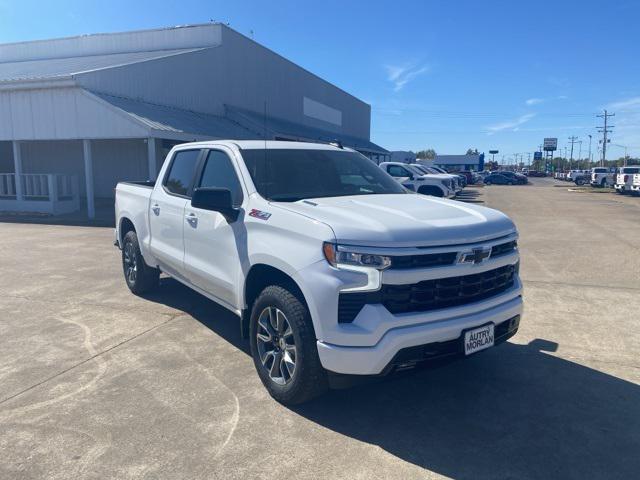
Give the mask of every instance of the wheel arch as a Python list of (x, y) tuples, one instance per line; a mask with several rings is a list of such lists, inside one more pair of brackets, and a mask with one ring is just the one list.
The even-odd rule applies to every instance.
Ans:
[(118, 239), (122, 247), (122, 243), (123, 245), (125, 235), (130, 231), (137, 232), (134, 224), (132, 220), (130, 220), (127, 216), (123, 216), (119, 221), (118, 232)]
[(243, 308), (241, 318), (241, 333), (244, 338), (248, 338), (249, 330), (249, 324), (252, 306), (259, 294), (269, 285), (278, 285), (288, 289), (308, 308), (308, 304), (301, 288), (292, 276), (280, 269), (271, 265), (260, 263), (252, 265), (245, 278), (243, 295), (245, 308)]

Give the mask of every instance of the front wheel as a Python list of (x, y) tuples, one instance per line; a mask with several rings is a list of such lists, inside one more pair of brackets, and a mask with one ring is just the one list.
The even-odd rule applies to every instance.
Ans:
[(148, 293), (158, 286), (160, 272), (158, 269), (150, 267), (145, 263), (140, 250), (137, 235), (135, 231), (128, 231), (123, 240), (122, 253), (122, 261), (123, 271), (126, 283), (131, 292), (137, 295)]
[(264, 289), (253, 305), (250, 324), (251, 351), (257, 373), (270, 395), (279, 402), (288, 405), (304, 403), (324, 393), (328, 387), (326, 372), (321, 365), (318, 355), (315, 334), (308, 309), (298, 297), (282, 286), (272, 285)]

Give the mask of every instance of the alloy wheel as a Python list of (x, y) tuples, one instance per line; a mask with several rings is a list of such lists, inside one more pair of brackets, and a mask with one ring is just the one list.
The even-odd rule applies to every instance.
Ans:
[(124, 264), (125, 276), (127, 280), (130, 284), (134, 284), (136, 280), (137, 276), (137, 258), (134, 245), (130, 242), (126, 242), (124, 249)]
[(280, 385), (284, 385), (290, 382), (295, 374), (297, 353), (293, 332), (286, 315), (276, 307), (268, 306), (258, 316), (256, 337), (259, 356), (262, 367), (267, 373), (273, 382)]

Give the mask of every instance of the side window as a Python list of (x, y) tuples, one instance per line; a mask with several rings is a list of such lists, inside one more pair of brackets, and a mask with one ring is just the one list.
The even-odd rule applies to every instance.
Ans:
[(400, 166), (395, 165), (391, 165), (389, 166), (388, 167), (388, 172), (391, 176), (396, 177), (407, 177), (409, 176), (409, 172), (404, 168)]
[(243, 197), (240, 183), (237, 174), (229, 157), (221, 151), (211, 150), (208, 154), (199, 185), (199, 187), (225, 188), (230, 190), (232, 197), (234, 206), (239, 206), (242, 202)]
[(200, 154), (200, 150), (186, 150), (184, 151), (178, 151), (174, 156), (168, 174), (165, 178), (164, 185), (167, 190), (171, 193), (179, 195), (187, 195), (190, 186), (193, 179), (198, 159)]

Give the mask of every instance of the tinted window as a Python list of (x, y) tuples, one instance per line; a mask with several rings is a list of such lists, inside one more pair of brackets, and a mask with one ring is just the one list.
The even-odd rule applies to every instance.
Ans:
[(169, 192), (180, 195), (187, 195), (191, 183), (193, 179), (198, 158), (200, 154), (200, 150), (187, 150), (177, 152), (174, 156), (169, 172), (165, 180), (164, 185)]
[(400, 166), (394, 165), (390, 165), (387, 169), (389, 174), (394, 177), (408, 177), (410, 174), (405, 168)]
[(239, 206), (242, 202), (242, 190), (235, 170), (229, 157), (223, 152), (213, 150), (209, 152), (199, 185), (201, 187), (206, 187), (225, 188), (231, 191), (234, 206)]
[(640, 173), (640, 168), (624, 168), (623, 171), (624, 173), (629, 174), (636, 174)]
[(404, 194), (406, 190), (369, 159), (355, 152), (314, 149), (269, 149), (267, 150), (243, 150), (242, 155), (257, 190), (264, 198), (275, 201), (295, 201), (307, 198), (313, 198), (375, 194)]
[(596, 173), (607, 173), (607, 170), (604, 168), (595, 168), (594, 171)]

